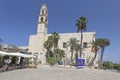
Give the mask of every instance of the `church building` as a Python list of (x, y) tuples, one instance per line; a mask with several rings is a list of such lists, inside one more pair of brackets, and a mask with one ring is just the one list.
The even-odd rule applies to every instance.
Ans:
[[(40, 60), (42, 64), (45, 64), (46, 62), (45, 53), (46, 55), (46, 49), (44, 47), (44, 43), (51, 34), (47, 34), (48, 26), (48, 10), (46, 4), (43, 4), (40, 10), (39, 19), (38, 17), (38, 22), (37, 33), (34, 35), (30, 35), (29, 42), (29, 52), (36, 53), (38, 55), (38, 59)], [(91, 51), (92, 44), (91, 46), (92, 39), (93, 40), (95, 40), (96, 36), (95, 37), (96, 33), (94, 32), (83, 32), (83, 43), (82, 43), (84, 50), (82, 52), (85, 54), (81, 57), (85, 58), (85, 64), (88, 64), (93, 57), (94, 57), (95, 53)], [(76, 38), (78, 40), (82, 40), (80, 39), (81, 37), (81, 33), (59, 33), (60, 37), (60, 39), (58, 43), (58, 47), (63, 50), (64, 50), (66, 54), (68, 59), (70, 59), (71, 51), (70, 53), (70, 48), (65, 46), (71, 37), (72, 38)], [(98, 55), (95, 61), (94, 60), (94, 65), (97, 66), (98, 59)]]

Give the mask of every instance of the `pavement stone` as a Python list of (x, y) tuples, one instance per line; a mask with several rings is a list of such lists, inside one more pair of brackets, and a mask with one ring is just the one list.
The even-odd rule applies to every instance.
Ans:
[(90, 68), (86, 67), (81, 69), (77, 69), (74, 67), (70, 68), (68, 65), (66, 68), (63, 66), (55, 66), (51, 67), (48, 65), (38, 65), (38, 67), (36, 68), (32, 68), (20, 69), (11, 71), (5, 72), (0, 73), (0, 80), (120, 80), (120, 73), (116, 72), (114, 72), (107, 70), (102, 70)]

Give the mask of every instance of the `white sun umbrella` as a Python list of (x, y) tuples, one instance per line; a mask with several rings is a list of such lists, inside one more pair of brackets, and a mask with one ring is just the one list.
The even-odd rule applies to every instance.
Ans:
[(6, 52), (0, 51), (0, 56), (8, 55), (8, 53)]
[(31, 55), (24, 54), (19, 52), (15, 52), (17, 53), (10, 53), (11, 56), (16, 56), (28, 58), (35, 58), (35, 56)]
[(17, 52), (13, 53), (8, 53), (9, 56), (14, 56), (23, 57), (24, 55), (24, 54)]
[(0, 56), (5, 56), (6, 55), (11, 56), (15, 56), (28, 58), (36, 58), (36, 56), (31, 55), (27, 55), (19, 52), (9, 53), (1, 51), (0, 52)]

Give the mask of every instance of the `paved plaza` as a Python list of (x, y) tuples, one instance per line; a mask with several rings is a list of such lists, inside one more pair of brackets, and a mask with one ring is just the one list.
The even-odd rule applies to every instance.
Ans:
[(81, 69), (79, 69), (67, 67), (67, 68), (55, 66), (53, 67), (51, 67), (47, 65), (39, 65), (37, 69), (33, 69), (29, 68), (25, 69), (20, 69), (11, 71), (5, 72), (0, 73), (0, 80), (120, 80), (120, 73), (116, 72), (114, 72), (107, 70), (102, 70), (96, 69), (86, 68), (88, 67)]

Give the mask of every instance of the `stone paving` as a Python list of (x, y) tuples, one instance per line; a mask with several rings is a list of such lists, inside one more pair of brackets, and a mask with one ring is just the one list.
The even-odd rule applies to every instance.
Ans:
[(116, 72), (114, 72), (107, 70), (102, 70), (96, 69), (86, 68), (88, 67), (81, 69), (72, 68), (68, 67), (66, 68), (62, 66), (51, 67), (47, 65), (39, 65), (37, 69), (33, 69), (29, 68), (25, 69), (20, 69), (11, 71), (5, 72), (0, 73), (0, 80), (120, 80), (120, 73)]

